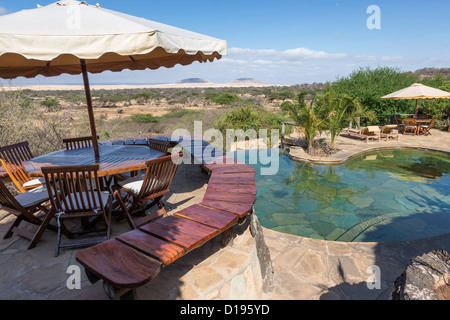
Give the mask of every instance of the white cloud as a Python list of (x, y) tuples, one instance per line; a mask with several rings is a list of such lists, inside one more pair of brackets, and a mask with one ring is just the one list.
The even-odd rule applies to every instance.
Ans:
[(7, 14), (8, 12), (9, 11), (5, 8), (1, 6), (0, 7), (0, 16), (3, 15)]
[(288, 49), (283, 51), (279, 51), (272, 49), (257, 49), (229, 48), (229, 57), (234, 58), (239, 57), (237, 58), (243, 59), (252, 60), (256, 59), (260, 61), (262, 57), (268, 59), (271, 61), (275, 61), (279, 62), (284, 61), (292, 62), (293, 61), (316, 60), (325, 59), (342, 59), (350, 57), (345, 53), (328, 53), (324, 51), (317, 51), (306, 48), (300, 48)]

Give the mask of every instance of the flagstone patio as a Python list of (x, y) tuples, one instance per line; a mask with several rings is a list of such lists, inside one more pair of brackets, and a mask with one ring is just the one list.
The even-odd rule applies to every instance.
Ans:
[[(404, 270), (412, 258), (435, 249), (450, 250), (450, 234), (422, 240), (387, 243), (345, 243), (311, 239), (285, 234), (263, 228), (263, 241), (250, 232), (251, 220), (235, 228), (233, 242), (224, 248), (219, 237), (190, 253), (163, 270), (154, 281), (138, 289), (139, 299), (164, 300), (181, 299), (185, 300), (240, 299), (312, 300), (327, 299), (388, 299), (396, 279)], [(67, 284), (74, 272), (68, 272), (68, 266), (79, 266), (75, 259), (76, 250), (62, 250), (57, 259), (53, 256), (56, 237), (52, 231), (46, 231), (38, 246), (30, 251), (26, 250), (28, 241), (17, 236), (0, 240), (0, 299), (7, 300), (25, 299), (48, 300), (70, 299), (79, 300), (107, 300), (101, 283), (90, 284), (81, 268), (81, 287), (70, 290)], [(344, 137), (338, 138), (338, 145), (341, 152), (334, 156), (334, 161), (340, 161), (362, 150), (383, 147), (410, 147), (429, 148), (449, 152), (450, 133), (434, 130), (432, 136), (423, 137), (401, 136), (399, 141), (364, 142)], [(207, 178), (197, 165), (181, 165), (172, 187), (172, 192), (166, 200), (168, 210), (181, 209), (201, 201), (206, 190)], [(0, 234), (4, 234), (14, 218), (0, 210)], [(127, 222), (113, 222), (113, 236), (129, 231)], [(366, 282), (377, 276), (377, 269), (380, 275), (379, 288), (370, 289)]]

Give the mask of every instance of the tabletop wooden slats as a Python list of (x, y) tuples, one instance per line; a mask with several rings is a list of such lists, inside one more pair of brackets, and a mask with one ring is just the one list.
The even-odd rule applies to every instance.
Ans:
[(71, 166), (99, 164), (99, 176), (103, 176), (133, 171), (144, 169), (146, 161), (157, 158), (164, 155), (162, 152), (152, 149), (147, 146), (125, 145), (118, 146), (113, 145), (111, 146), (102, 146), (99, 148), (100, 152), (100, 160), (96, 161), (92, 147), (83, 149), (65, 150), (54, 152), (50, 154), (35, 158), (25, 162), (24, 165), (29, 175), (35, 177), (42, 176), (41, 167), (58, 166)]

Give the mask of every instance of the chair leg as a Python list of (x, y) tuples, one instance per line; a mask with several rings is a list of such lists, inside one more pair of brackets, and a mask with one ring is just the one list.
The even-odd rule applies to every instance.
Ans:
[(112, 195), (110, 195), (109, 198), (108, 210), (107, 225), (107, 239), (111, 238), (110, 237), (111, 231), (111, 226), (112, 208)]
[(24, 219), (23, 215), (19, 215), (13, 223), (6, 233), (4, 237), (4, 239), (7, 239), (13, 236), (14, 232), (13, 230), (19, 226), (20, 224)]
[(44, 232), (47, 228), (50, 222), (54, 215), (53, 211), (49, 211), (46, 215), (44, 219), (40, 225), (33, 238), (28, 248), (28, 250), (29, 250), (35, 247), (42, 236)]
[(117, 188), (114, 192), (115, 197), (119, 202), (119, 204), (125, 217), (127, 220), (128, 224), (129, 224), (131, 229), (133, 230), (137, 229), (137, 228), (132, 218), (127, 209), (118, 189)]
[(166, 211), (163, 203), (161, 203), (163, 202), (159, 200), (157, 203), (158, 207), (163, 214), (164, 217), (167, 217), (168, 215)]

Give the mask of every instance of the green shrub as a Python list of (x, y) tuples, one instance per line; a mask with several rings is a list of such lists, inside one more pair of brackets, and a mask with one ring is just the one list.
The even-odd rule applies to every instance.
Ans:
[(156, 117), (151, 114), (136, 114), (131, 116), (131, 120), (134, 122), (143, 123), (156, 123), (159, 121), (158, 117)]
[(336, 82), (332, 85), (336, 93), (346, 94), (359, 100), (361, 104), (365, 106), (370, 110), (374, 111), (379, 116), (383, 115), (406, 114), (413, 114), (415, 109), (415, 102), (408, 100), (381, 100), (381, 97), (407, 87), (418, 81), (417, 75), (401, 72), (398, 68), (379, 67), (375, 69), (367, 68), (361, 68), (352, 72), (348, 77), (342, 78), (338, 78)]
[(224, 94), (220, 94), (212, 98), (211, 100), (215, 103), (223, 105), (230, 105), (239, 100), (239, 97), (235, 95), (228, 93), (222, 93)]

